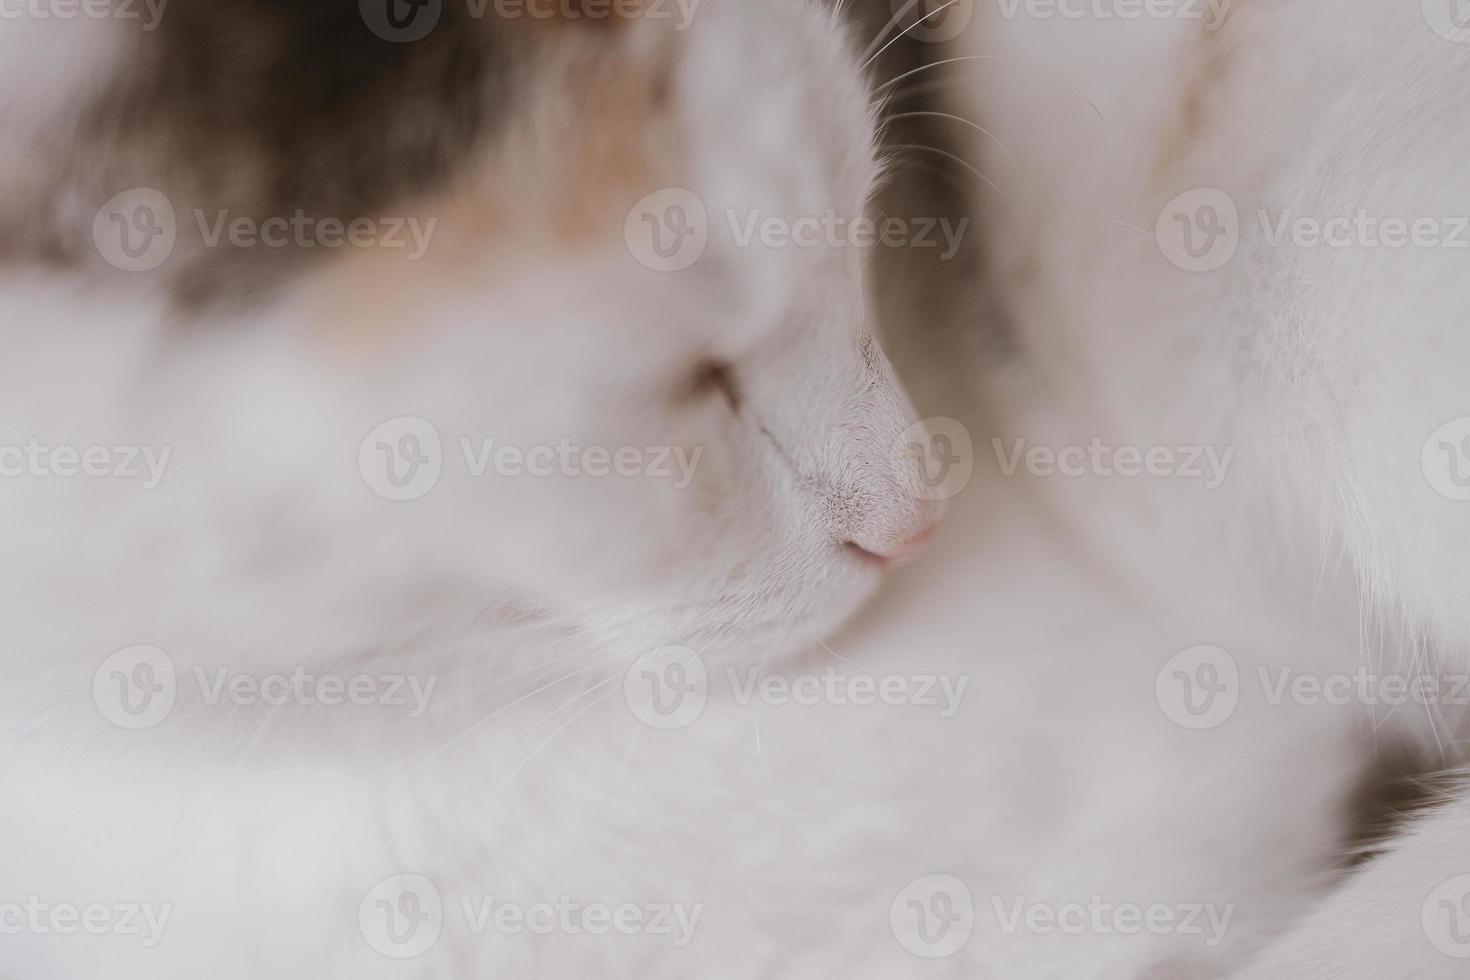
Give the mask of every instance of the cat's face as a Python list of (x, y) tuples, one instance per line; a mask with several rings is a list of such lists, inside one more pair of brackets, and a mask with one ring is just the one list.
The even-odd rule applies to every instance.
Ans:
[[(686, 24), (641, 20), (605, 28), (549, 27), (529, 45), (509, 117), (434, 183), (387, 201), (373, 213), (416, 221), (424, 247), (348, 249), (303, 271), (248, 308), (187, 305), (172, 315), (182, 352), (165, 360), (181, 380), (153, 379), (137, 425), (175, 446), (175, 478), (159, 486), (224, 527), (212, 547), (264, 550), (261, 539), (286, 535), (312, 577), (339, 575), (331, 590), (433, 580), (568, 612), (608, 631), (710, 651), (790, 647), (835, 629), (930, 532), (939, 514), (924, 492), (910, 407), (876, 341), (863, 293), (865, 250), (851, 241), (847, 222), (862, 215), (875, 178), (873, 119), (859, 68), (829, 10), (804, 0), (706, 0)], [(175, 289), (228, 263), (192, 240), (193, 209), (211, 195), (202, 182), (180, 196)], [(272, 463), (234, 479), (230, 466), (265, 454)]]

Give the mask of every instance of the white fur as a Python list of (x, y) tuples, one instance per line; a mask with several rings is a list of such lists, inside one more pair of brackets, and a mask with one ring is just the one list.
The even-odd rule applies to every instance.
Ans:
[[(961, 102), (990, 132), (972, 150), (999, 190), (980, 190), (1003, 283), (1024, 282), (1006, 295), (1033, 386), (1052, 406), (1021, 424), (1038, 440), (1067, 443), (1097, 434), (1115, 444), (1236, 446), (1235, 469), (1220, 494), (1188, 494), (1166, 481), (1084, 499), (1067, 480), (1055, 483), (1062, 505), (1094, 528), (1099, 545), (1124, 562), (1159, 563), (1162, 537), (1206, 566), (1235, 568), (1233, 600), (1244, 604), (1257, 577), (1285, 568), (1361, 625), (1360, 636), (1319, 663), (1309, 651), (1282, 651), (1280, 664), (1319, 674), (1368, 668), (1413, 677), (1463, 674), (1470, 632), (1465, 595), (1470, 569), (1456, 544), (1470, 531), (1470, 510), (1435, 493), (1420, 464), (1421, 448), (1443, 422), (1468, 415), (1463, 250), (1274, 247), (1257, 221), (1257, 209), (1328, 217), (1365, 208), (1379, 216), (1442, 217), (1464, 213), (1462, 48), (1433, 33), (1417, 4), (1352, 8), (1309, 0), (1237, 3), (1215, 34), (1181, 21), (1008, 20), (986, 4), (952, 56), (967, 57)], [(1464, 870), (1449, 835), (1460, 817), (1445, 815), (1357, 880), (1261, 968), (1260, 976), (1450, 976), (1457, 966), (1433, 948), (1418, 925), (1419, 902), (1440, 879)], [(1187, 273), (1168, 263), (1154, 240), (1155, 220), (1173, 195), (1201, 187), (1224, 189), (1241, 209), (1243, 238), (1234, 260), (1214, 273)], [(1379, 707), (1357, 750), (1369, 758), (1379, 740), (1407, 734), (1453, 765), (1459, 710), (1410, 705), (1391, 712)], [(1304, 774), (1320, 760), (1293, 753), (1277, 764)], [(1117, 516), (1129, 512), (1138, 533), (1118, 536)]]
[[(406, 341), (364, 356), (334, 348), (317, 327), (333, 280), (309, 280), (269, 311), (207, 325), (181, 323), (152, 296), (40, 274), (7, 274), (0, 295), (8, 384), (0, 398), (0, 441), (172, 445), (171, 468), (158, 488), (22, 480), (2, 483), (0, 632), (6, 639), (0, 734), (10, 805), (0, 811), (0, 899), (170, 904), (165, 939), (150, 950), (125, 937), (6, 936), (0, 971), (24, 979), (296, 976), (1106, 977), (1218, 975), (1244, 963), (1329, 885), (1372, 712), (1270, 704), (1253, 690), (1219, 729), (1185, 732), (1158, 710), (1154, 678), (1172, 653), (1205, 642), (1231, 649), (1243, 671), (1424, 652), (1390, 628), (1377, 648), (1380, 623), (1459, 642), (1453, 554), (1428, 550), (1462, 516), (1417, 493), (1418, 433), (1454, 414), (1453, 279), (1417, 261), (1380, 271), (1281, 253), (1266, 270), (1191, 277), (1161, 263), (1152, 242), (1101, 219), (1146, 226), (1164, 185), (1213, 182), (1243, 195), (1370, 194), (1388, 178), (1453, 196), (1448, 135), (1404, 124), (1395, 159), (1333, 180), (1334, 139), (1373, 143), (1404, 111), (1361, 112), (1413, 69), (1441, 79), (1452, 58), (1385, 12), (1348, 25), (1303, 0), (1274, 17), (1243, 7), (1231, 97), (1156, 188), (1148, 179), (1194, 39), (1166, 25), (1108, 36), (980, 17), (968, 38), (1008, 58), (975, 75), (974, 110), (1016, 159), (1003, 199), (984, 202), (998, 253), (1038, 278), (1010, 296), (1023, 347), (1018, 361), (983, 365), (963, 339), (917, 364), (925, 410), (962, 418), (975, 435), (981, 463), (934, 552), (826, 651), (815, 646), (876, 589), (880, 575), (841, 546), (893, 547), (935, 518), (897, 444), (915, 415), (869, 336), (874, 324), (854, 257), (713, 250), (709, 280), (643, 274), (619, 249), (423, 294)], [(873, 177), (867, 101), (844, 37), (814, 8), (794, 0), (705, 0), (675, 87), (692, 182), (714, 206), (806, 213), (860, 208)], [(357, 445), (376, 424), (403, 413), (430, 417), (443, 433), (534, 443), (703, 446), (703, 462), (687, 492), (637, 480), (443, 481), (424, 502), (379, 500), (356, 472)], [(108, 653), (139, 642), (163, 646), (182, 669), (410, 671), (438, 681), (426, 715), (219, 708), (186, 696), (158, 729), (126, 733), (98, 714), (91, 676)], [(455, 911), (433, 951), (407, 963), (380, 958), (357, 931), (357, 903), (385, 875), (426, 874), (446, 897), (701, 904), (696, 941), (467, 935)], [(964, 677), (968, 694), (951, 718), (914, 708), (741, 706), (721, 687), (698, 722), (672, 733), (643, 728), (623, 704), (620, 679), (634, 657), (664, 642), (697, 647), (712, 669)], [(1223, 490), (1002, 476), (988, 453), (989, 436), (1066, 444), (1096, 434), (1127, 442), (1234, 444), (1241, 458)], [(991, 903), (1084, 904), (1096, 895), (1115, 903), (1209, 904), (1232, 912), (1218, 946), (1188, 935), (1005, 934)], [(910, 880), (935, 872), (963, 878), (977, 903), (976, 936), (949, 960), (908, 953), (889, 930), (889, 905)], [(710, 353), (735, 364), (746, 407), (680, 401), (680, 382)], [(1342, 33), (1321, 63), (1281, 58), (1270, 39), (1299, 20)], [(1306, 97), (1318, 98), (1316, 153), (1295, 147)], [(1378, 312), (1405, 292), (1421, 298), (1417, 320)], [(1363, 56), (1401, 41), (1401, 61)], [(1374, 468), (1394, 446), (1409, 464)], [(1312, 290), (1282, 299), (1282, 277)]]

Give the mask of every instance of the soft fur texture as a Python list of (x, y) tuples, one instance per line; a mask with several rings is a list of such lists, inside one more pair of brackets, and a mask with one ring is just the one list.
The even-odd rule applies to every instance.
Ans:
[[(1094, 537), (1107, 552), (1154, 564), (1162, 537), (1190, 548), (1201, 566), (1232, 567), (1247, 580), (1286, 567), (1326, 605), (1345, 600), (1360, 634), (1321, 663), (1305, 648), (1280, 663), (1321, 677), (1357, 669), (1456, 683), (1466, 669), (1470, 573), (1459, 546), (1470, 530), (1470, 509), (1435, 491), (1420, 456), (1441, 425), (1469, 414), (1463, 248), (1309, 247), (1271, 241), (1259, 210), (1277, 222), (1285, 209), (1322, 220), (1363, 210), (1380, 217), (1449, 219), (1464, 213), (1465, 48), (1434, 31), (1438, 6), (1387, 4), (1351, 9), (1315, 0), (1269, 3), (1246, 0), (1210, 28), (1202, 20), (1007, 18), (985, 4), (953, 50), (966, 80), (946, 89), (988, 132), (972, 141), (974, 157), (995, 183), (979, 189), (1010, 320), (1031, 384), (1046, 391), (1059, 423), (1030, 430), (1034, 440), (1066, 444), (1098, 434), (1117, 444), (1236, 446), (1232, 475), (1218, 495), (1186, 495), (1168, 481), (1071, 504), (1109, 537)], [(1462, 976), (1464, 965), (1431, 944), (1419, 915), (1435, 886), (1468, 870), (1454, 813), (1427, 822), (1355, 880), (1253, 974), (1263, 977)], [(1225, 190), (1240, 211), (1240, 245), (1233, 259), (1215, 271), (1188, 272), (1172, 264), (1153, 234), (1165, 202), (1198, 187)], [(1430, 767), (1458, 766), (1462, 704), (1397, 707), (1356, 704), (1340, 710), (1363, 714), (1363, 757), (1404, 736), (1425, 747)], [(1285, 755), (1275, 765), (1304, 771), (1321, 761), (1305, 752)], [(1131, 511), (1139, 534), (1120, 539), (1115, 521)]]
[[(376, 186), (354, 136), (307, 136), (316, 120), (257, 106), (198, 155), (162, 112), (163, 142), (126, 139), (159, 70), (138, 55), (191, 41), (210, 4), (141, 42), (120, 23), (7, 25), (3, 124), (3, 444), (172, 446), (157, 489), (110, 481), (11, 479), (0, 483), (0, 629), (5, 637), (0, 749), (11, 804), (0, 809), (0, 902), (144, 902), (173, 911), (156, 947), (127, 936), (4, 935), (0, 973), (9, 979), (218, 977), (1193, 977), (1239, 968), (1336, 884), (1355, 786), (1383, 723), (1370, 709), (1272, 704), (1253, 688), (1218, 729), (1187, 732), (1159, 710), (1155, 677), (1175, 652), (1206, 642), (1231, 650), (1242, 671), (1451, 655), (1465, 640), (1453, 533), (1468, 516), (1421, 485), (1422, 439), (1457, 414), (1456, 256), (1257, 253), (1249, 240), (1225, 272), (1191, 276), (1163, 262), (1148, 230), (1160, 202), (1201, 183), (1306, 208), (1394, 193), (1396, 210), (1453, 207), (1457, 51), (1396, 7), (1345, 21), (1324, 3), (1244, 4), (1208, 38), (1187, 25), (1035, 23), (978, 13), (950, 56), (984, 55), (956, 90), (994, 136), (967, 152), (1002, 190), (978, 190), (993, 276), (964, 278), (948, 318), (922, 316), (935, 275), (890, 288), (881, 318), (856, 250), (737, 248), (717, 234), (692, 270), (660, 274), (633, 261), (623, 236), (630, 207), (661, 187), (693, 188), (711, 213), (858, 214), (877, 177), (876, 115), (855, 42), (830, 9), (804, 0), (705, 0), (690, 25), (459, 23), (447, 64), (392, 60), (382, 75), (325, 71), (343, 102), (422, 95), (421, 76), (484, 105), (452, 140), (392, 144), (432, 168)], [(436, 237), (420, 263), (384, 251), (220, 257), (188, 234), (158, 273), (116, 274), (89, 249), (90, 216), (111, 194), (157, 185), (180, 203), (266, 215), (291, 206), (438, 218)], [(141, 732), (119, 729), (93, 703), (93, 675), (112, 653), (138, 643), (162, 647), (180, 671), (408, 673), (438, 685), (428, 712), (206, 704), (187, 683), (166, 722)], [(636, 720), (621, 694), (630, 664), (667, 643), (697, 651), (710, 672), (964, 678), (968, 693), (948, 717), (922, 707), (742, 704), (723, 682), (691, 726), (660, 732)], [(1004, 475), (990, 440), (1082, 445), (1095, 435), (1128, 445), (1233, 445), (1239, 452), (1224, 488)], [(845, 633), (830, 635), (879, 589), (882, 554), (897, 554), (941, 516), (905, 437), (916, 416), (874, 334), (888, 319), (924, 412), (961, 419), (975, 439), (977, 468), (930, 552)], [(458, 439), (528, 445), (670, 446), (703, 452), (688, 488), (653, 479), (467, 479)], [(511, 902), (677, 903), (702, 909), (694, 938), (471, 935), (456, 902), (492, 895)], [(1230, 910), (1225, 934), (1006, 931), (998, 907), (1084, 904), (1094, 900)], [(445, 442), (445, 474), (423, 500), (384, 501), (358, 473), (358, 449), (378, 424), (405, 414), (432, 420)], [(443, 936), (421, 958), (388, 960), (363, 939), (358, 906), (380, 880), (409, 872), (432, 880), (448, 906)], [(891, 908), (909, 882), (937, 872), (962, 879), (976, 902), (974, 937), (945, 959), (916, 957), (889, 925)], [(291, 9), (261, 0), (250, 71), (290, 73)], [(1337, 893), (1372, 926), (1414, 886), (1377, 887), (1395, 857)], [(1008, 342), (984, 344), (977, 310), (1000, 283)], [(1405, 881), (1449, 830), (1445, 817), (1404, 847)], [(1320, 959), (1323, 915), (1278, 954), (1299, 964)], [(313, 168), (285, 174), (269, 153), (310, 140)], [(67, 125), (110, 111), (111, 154)], [(1445, 966), (1400, 934), (1404, 975)], [(317, 57), (387, 57), (370, 37)]]

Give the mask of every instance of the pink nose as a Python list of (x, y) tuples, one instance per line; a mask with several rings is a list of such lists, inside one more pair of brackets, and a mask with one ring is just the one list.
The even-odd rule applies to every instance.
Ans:
[(897, 546), (884, 548), (881, 552), (871, 550), (852, 541), (847, 542), (847, 547), (866, 559), (874, 562), (886, 570), (896, 569), (911, 563), (922, 552), (934, 535), (938, 524), (930, 524), (917, 534)]

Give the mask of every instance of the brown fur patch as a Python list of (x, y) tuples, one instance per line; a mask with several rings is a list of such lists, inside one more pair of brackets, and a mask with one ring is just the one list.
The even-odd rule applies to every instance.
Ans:
[(1183, 164), (1199, 134), (1210, 124), (1215, 98), (1229, 78), (1235, 61), (1235, 37), (1228, 21), (1217, 31), (1203, 31), (1191, 49), (1189, 64), (1185, 71), (1183, 90), (1176, 104), (1176, 112), (1168, 127), (1164, 129), (1155, 157), (1150, 180), (1150, 187), (1164, 188), (1175, 170)]
[(624, 225), (631, 208), (643, 197), (664, 187), (679, 185), (683, 159), (669, 98), (668, 52), (641, 45), (638, 56), (574, 38), (553, 41), (544, 34), (549, 56), (529, 86), (534, 93), (504, 136), (480, 161), (467, 167), (451, 187), (403, 213), (438, 219), (432, 241), (421, 259), (409, 262), (406, 252), (367, 248), (347, 255), (315, 283), (322, 337), (333, 350), (381, 351), (414, 325), (425, 305), (453, 292), (487, 287), (528, 264), (563, 262), (571, 253), (617, 253), (625, 250)]

